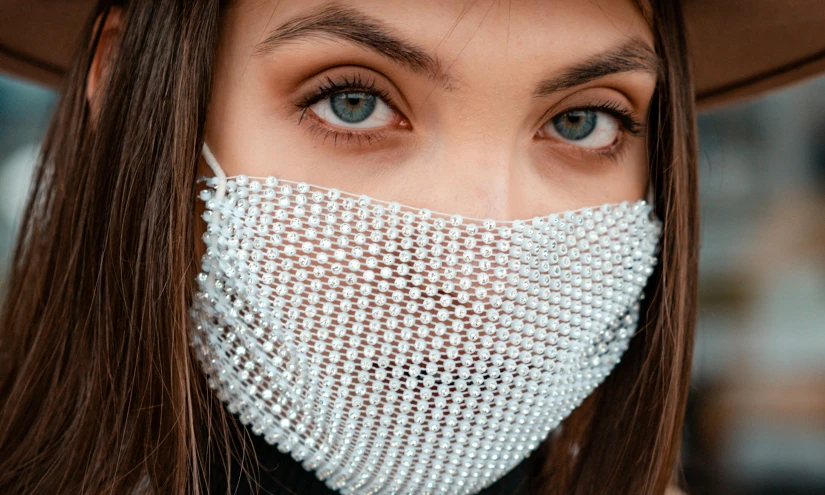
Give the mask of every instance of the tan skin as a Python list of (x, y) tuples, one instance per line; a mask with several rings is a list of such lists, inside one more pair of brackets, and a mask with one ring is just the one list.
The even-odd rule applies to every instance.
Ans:
[[(654, 72), (643, 69), (625, 70), (558, 91), (536, 94), (542, 82), (562, 74), (567, 69), (634, 39), (652, 51), (652, 36), (631, 0), (564, 1), (528, 0), (477, 2), (465, 9), (465, 1), (348, 0), (334, 3), (312, 0), (238, 1), (227, 9), (216, 66), (206, 139), (227, 175), (277, 176), (444, 212), (507, 220), (645, 197), (648, 180), (644, 120), (657, 78)], [(266, 51), (261, 43), (277, 28), (299, 16), (318, 12), (321, 7), (340, 9), (387, 29), (388, 33), (425, 53), (436, 64), (439, 74), (418, 72), (370, 48), (327, 33), (296, 36)], [(332, 81), (339, 93), (356, 93), (351, 101), (363, 109), (365, 88), (341, 89), (354, 80), (374, 92), (374, 111), (355, 124), (336, 117), (329, 96), (304, 109), (299, 107)], [(641, 124), (641, 135), (633, 135), (618, 118), (598, 109), (582, 114), (596, 120), (595, 129), (583, 140), (566, 140), (552, 121), (561, 118), (561, 130), (573, 128), (564, 112), (603, 103), (627, 112)], [(101, 65), (97, 60), (88, 79), (91, 102)], [(109, 17), (104, 34), (118, 31), (120, 20), (118, 15)], [(199, 174), (213, 175), (202, 160)], [(104, 35), (100, 55), (112, 36)]]
[[(563, 68), (635, 37), (652, 44), (645, 22), (630, 1), (582, 2), (578, 0), (552, 1), (478, 2), (461, 16), (464, 1), (356, 1), (339, 2), (375, 19), (438, 60), (449, 81), (417, 74), (371, 50), (327, 36), (297, 39), (268, 53), (256, 53), (256, 46), (273, 29), (291, 19), (330, 3), (322, 1), (269, 1), (240, 2), (228, 12), (218, 59), (213, 98), (208, 119), (207, 141), (227, 174), (273, 175), (441, 211), (494, 219), (523, 218), (592, 205), (643, 198), (647, 181), (647, 156), (643, 138), (634, 138), (618, 162), (542, 133), (549, 118), (573, 106), (612, 101), (643, 117), (654, 88), (655, 74), (639, 71), (617, 74), (578, 88), (541, 97), (532, 96), (540, 81), (558, 74)], [(329, 77), (336, 83), (360, 79), (389, 94), (397, 109), (398, 119), (371, 117), (372, 132), (382, 131), (379, 139), (331, 137), (329, 129), (352, 132), (351, 128), (323, 121), (322, 111), (308, 111), (298, 126), (301, 110), (294, 104), (312, 94)], [(604, 149), (615, 140), (607, 136), (596, 144)]]

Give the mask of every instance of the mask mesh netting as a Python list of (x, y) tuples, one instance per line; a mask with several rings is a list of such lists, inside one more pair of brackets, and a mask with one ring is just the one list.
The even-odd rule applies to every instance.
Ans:
[(238, 177), (210, 178), (200, 196), (206, 203), (206, 249), (193, 310), (193, 345), (212, 386), (231, 412), (330, 486), (344, 493), (475, 493), (500, 478), (538, 447), (548, 434), (602, 382), (621, 357), (637, 324), (640, 297), (654, 266), (661, 225), (645, 201), (599, 206), (523, 221), (473, 220), (278, 179)]

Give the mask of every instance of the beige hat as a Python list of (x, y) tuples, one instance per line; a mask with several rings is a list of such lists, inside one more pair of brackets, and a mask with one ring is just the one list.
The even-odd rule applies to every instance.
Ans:
[[(701, 110), (748, 98), (785, 85), (825, 73), (825, 0), (682, 0), (687, 23), (689, 47), (693, 62), (697, 101)], [(0, 0), (0, 70), (50, 85), (57, 85), (66, 70), (84, 24), (94, 10), (95, 0)]]

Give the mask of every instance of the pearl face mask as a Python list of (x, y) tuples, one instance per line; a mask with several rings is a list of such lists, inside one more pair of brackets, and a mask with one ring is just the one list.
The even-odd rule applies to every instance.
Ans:
[(648, 201), (625, 202), (513, 221), (469, 219), (271, 177), (226, 177), (206, 145), (202, 154), (215, 173), (199, 196), (206, 203), (205, 251), (194, 305), (192, 342), (210, 385), (231, 412), (334, 489), (346, 494), (474, 494), (501, 478), (526, 457), (606, 378), (623, 354), (637, 325), (640, 299), (656, 261), (661, 225)]

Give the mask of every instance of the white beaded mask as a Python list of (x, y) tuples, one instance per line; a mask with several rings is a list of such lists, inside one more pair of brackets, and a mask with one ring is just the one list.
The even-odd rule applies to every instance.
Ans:
[(475, 220), (270, 177), (225, 176), (206, 146), (203, 154), (215, 173), (199, 196), (206, 202), (206, 248), (193, 312), (193, 344), (210, 384), (231, 411), (282, 452), (287, 452), (331, 488), (346, 494), (473, 494), (495, 482), (525, 458), (604, 380), (622, 356), (636, 327), (643, 289), (655, 265), (661, 226), (648, 201), (626, 202), (513, 221)]

